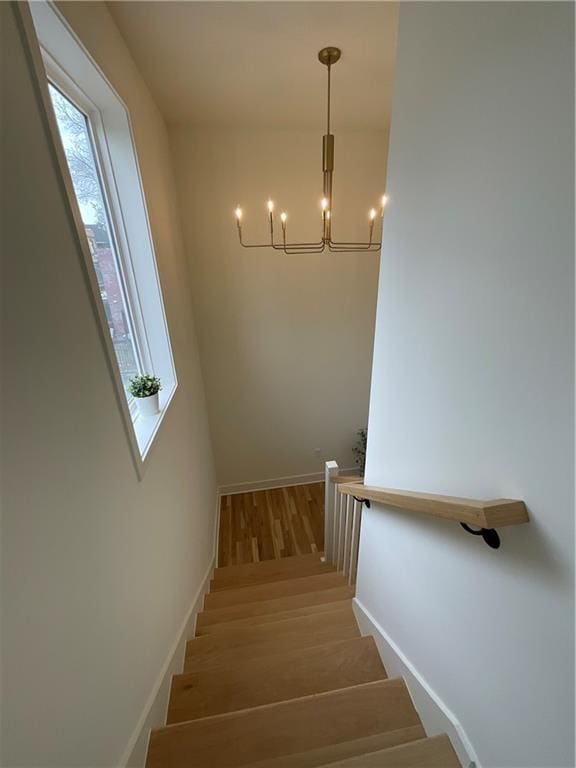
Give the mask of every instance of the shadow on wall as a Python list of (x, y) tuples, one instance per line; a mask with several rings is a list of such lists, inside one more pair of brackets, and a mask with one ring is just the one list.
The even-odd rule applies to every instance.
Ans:
[(520, 581), (524, 571), (540, 580), (546, 581), (549, 586), (554, 589), (573, 588), (573, 575), (570, 568), (562, 561), (555, 545), (538, 521), (531, 513), (529, 507), (530, 522), (526, 524), (497, 528), (501, 541), (501, 547), (497, 550), (491, 550), (480, 537), (473, 537), (462, 529), (459, 523), (433, 519), (417, 514), (402, 512), (389, 507), (374, 507), (374, 511), (386, 516), (394, 517), (406, 527), (408, 536), (413, 536), (415, 540), (428, 539), (432, 550), (439, 541), (444, 548), (447, 540), (452, 548), (472, 546), (491, 559), (486, 563), (498, 562), (506, 565), (507, 569), (514, 571)]

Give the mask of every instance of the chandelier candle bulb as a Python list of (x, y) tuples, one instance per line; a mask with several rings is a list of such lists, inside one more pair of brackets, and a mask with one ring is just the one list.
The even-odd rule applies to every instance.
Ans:
[(270, 243), (273, 244), (274, 240), (274, 220), (273, 215), (274, 207), (274, 203), (270, 198), (267, 203), (268, 214), (270, 233)]
[(377, 214), (376, 209), (372, 208), (369, 213), (369, 244), (372, 244), (373, 238), (373, 233), (375, 221)]
[(236, 207), (235, 212), (236, 219), (238, 223), (239, 224), (240, 224), (242, 217), (242, 210), (240, 207)]
[[(322, 235), (316, 242), (287, 242), (286, 231), (287, 212), (281, 212), (280, 216), (282, 236), (280, 240), (275, 240), (275, 230), (273, 217), (274, 203), (269, 198), (267, 205), (269, 220), (269, 243), (244, 243), (241, 225), (242, 212), (239, 207), (236, 211), (240, 246), (247, 248), (271, 248), (289, 254), (304, 254), (321, 253), (327, 250), (331, 252), (377, 252), (380, 248), (382, 242), (374, 242), (373, 234), (378, 212), (374, 207), (369, 211), (369, 238), (366, 242), (348, 241), (338, 241), (332, 238), (331, 212), (333, 208), (333, 180), (335, 153), (335, 138), (331, 131), (331, 70), (341, 57), (341, 50), (334, 46), (328, 46), (319, 51), (318, 60), (327, 70), (327, 110), (326, 131), (322, 138), (322, 160), (323, 194), (320, 204), (322, 215)], [(381, 201), (381, 220), (387, 199), (385, 195)]]

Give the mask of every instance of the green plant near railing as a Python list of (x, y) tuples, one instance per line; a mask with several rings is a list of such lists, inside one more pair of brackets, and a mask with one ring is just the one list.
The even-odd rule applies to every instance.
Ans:
[(158, 393), (162, 388), (160, 379), (154, 376), (146, 374), (138, 375), (130, 379), (128, 385), (128, 391), (136, 398), (145, 398)]
[(367, 428), (362, 428), (357, 431), (357, 440), (352, 449), (355, 456), (355, 462), (364, 473), (366, 456), (367, 436)]

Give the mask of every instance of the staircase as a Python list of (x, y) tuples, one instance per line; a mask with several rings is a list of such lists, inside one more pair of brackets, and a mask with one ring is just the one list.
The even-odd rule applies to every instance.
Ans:
[(216, 568), (203, 613), (198, 616), (196, 637), (188, 642), (183, 673), (173, 678), (166, 726), (152, 731), (146, 768), (311, 768), (315, 766), (378, 768), (459, 768), (460, 764), (447, 736), (427, 737), (402, 678), (388, 678), (372, 637), (361, 637), (352, 609), (353, 590), (346, 579), (316, 553), (245, 565)]

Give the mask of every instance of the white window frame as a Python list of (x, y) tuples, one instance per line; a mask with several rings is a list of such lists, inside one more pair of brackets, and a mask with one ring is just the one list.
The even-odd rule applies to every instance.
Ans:
[[(109, 180), (114, 178), (113, 168), (107, 148), (105, 128), (100, 110), (47, 52), (42, 50), (47, 79), (87, 118), (87, 126), (107, 215), (114, 254), (119, 263), (124, 292), (130, 313), (131, 324), (135, 336), (134, 343), (141, 361), (146, 371), (154, 371), (144, 318), (133, 268), (129, 242), (123, 220), (121, 204), (114, 184), (110, 184)], [(138, 411), (135, 399), (130, 395), (125, 393), (133, 423), (138, 418)]]
[[(82, 248), (83, 259), (115, 386), (129, 441), (139, 476), (143, 476), (145, 462), (152, 444), (177, 388), (177, 380), (145, 199), (129, 113), (124, 103), (53, 3), (43, 0), (29, 4), (44, 66), (41, 87), (57, 156)], [(161, 377), (160, 412), (156, 417), (140, 418), (135, 400), (125, 392), (108, 326), (85, 231), (62, 145), (48, 90), (49, 81), (86, 115), (108, 215), (115, 254), (120, 265), (138, 353), (147, 372)]]
[[(103, 115), (100, 109), (42, 45), (42, 54), (48, 80), (56, 86), (88, 119), (88, 127), (107, 212), (110, 220), (111, 236), (114, 244), (115, 256), (119, 261), (135, 334), (135, 345), (147, 371), (155, 372), (134, 267), (121, 201), (115, 180), (115, 169), (111, 156)], [(146, 216), (146, 227), (153, 256), (153, 251), (144, 198), (138, 173), (138, 190), (142, 197), (142, 211)], [(113, 98), (117, 103), (112, 106), (123, 110), (129, 128), (129, 113), (121, 100), (114, 91)], [(137, 418), (138, 412), (134, 398), (127, 396), (133, 420)], [(135, 245), (136, 252), (142, 245), (138, 241)], [(102, 75), (106, 87), (112, 88)], [(154, 258), (154, 271), (157, 279), (156, 263)], [(129, 196), (130, 190), (126, 190), (125, 199)], [(133, 144), (131, 127), (129, 137)], [(141, 282), (146, 280), (146, 275), (142, 275)], [(132, 188), (137, 187), (132, 178)], [(138, 240), (135, 232), (134, 241)]]

